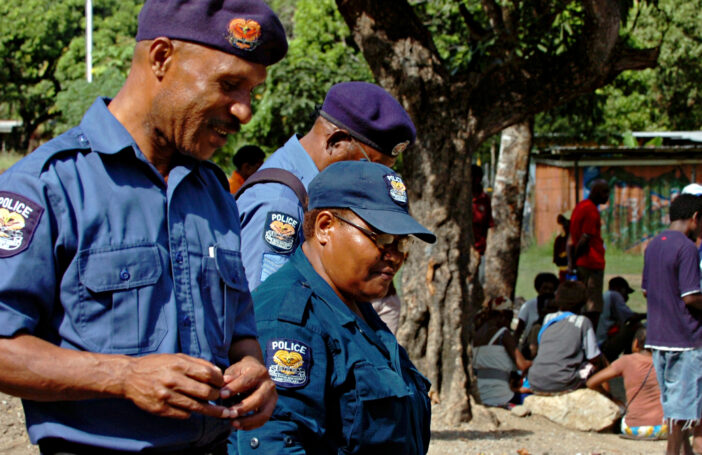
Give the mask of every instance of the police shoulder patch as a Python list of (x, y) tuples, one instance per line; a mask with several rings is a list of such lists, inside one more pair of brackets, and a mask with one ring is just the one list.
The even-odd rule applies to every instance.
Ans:
[(275, 251), (283, 253), (287, 253), (292, 252), (296, 245), (300, 227), (300, 221), (294, 217), (281, 212), (268, 212), (265, 221), (263, 236), (264, 241)]
[(25, 197), (11, 192), (0, 191), (0, 258), (4, 258), (13, 256), (25, 250), (29, 245), (44, 209), (36, 203)]
[(309, 375), (311, 363), (311, 349), (306, 344), (292, 339), (282, 338), (269, 339), (266, 346), (266, 366), (270, 376), (277, 386), (285, 388), (300, 388), (306, 386), (309, 382)]

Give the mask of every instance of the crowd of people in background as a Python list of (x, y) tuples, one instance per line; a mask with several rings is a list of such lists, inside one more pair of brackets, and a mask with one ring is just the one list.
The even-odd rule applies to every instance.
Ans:
[[(528, 394), (559, 395), (587, 387), (601, 392), (621, 405), (622, 417), (619, 429), (623, 437), (642, 439), (667, 439), (667, 454), (700, 452), (702, 448), (702, 356), (702, 295), (700, 277), (702, 262), (702, 185), (690, 184), (670, 204), (670, 226), (649, 241), (645, 251), (641, 287), (647, 302), (647, 312), (635, 312), (626, 303), (635, 291), (623, 276), (615, 276), (608, 280), (608, 289), (603, 292), (605, 252), (598, 205), (608, 202), (610, 189), (605, 180), (594, 180), (588, 198), (577, 204), (570, 218), (558, 215), (559, 231), (554, 241), (553, 262), (558, 269), (558, 276), (548, 272), (537, 273), (534, 282), (535, 296), (515, 310), (507, 299), (490, 299), (476, 317), (473, 344), (474, 366), (482, 402), (487, 405), (509, 407), (519, 404)], [(609, 382), (622, 377), (625, 396), (614, 396)]]

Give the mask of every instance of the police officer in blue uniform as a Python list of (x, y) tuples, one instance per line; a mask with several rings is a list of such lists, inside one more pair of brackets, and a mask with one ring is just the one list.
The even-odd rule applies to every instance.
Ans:
[[(328, 91), (318, 117), (310, 131), (303, 137), (293, 136), (262, 165), (261, 169), (283, 169), (290, 172), (301, 181), (305, 189), (317, 174), (331, 164), (339, 161), (364, 159), (392, 166), (401, 152), (414, 142), (416, 135), (415, 128), (409, 116), (398, 102), (387, 92), (379, 86), (364, 82), (344, 82), (335, 85)], [(252, 291), (263, 281), (285, 263), (303, 240), (302, 225), (303, 205), (294, 191), (284, 184), (268, 182), (252, 186), (239, 195), (237, 202), (242, 226), (242, 253), (249, 286)]]
[[(140, 14), (134, 57), (128, 80), (113, 100), (98, 98), (78, 126), (36, 150), (0, 176), (0, 390), (23, 398), (29, 436), (44, 454), (116, 454), (142, 451), (187, 454), (226, 453), (226, 439), (233, 428), (257, 428), (271, 416), (277, 396), (257, 343), (252, 304), (241, 262), (238, 213), (223, 172), (207, 160), (251, 116), (250, 91), (265, 80), (267, 66), (281, 59), (288, 50), (283, 28), (274, 13), (260, 0), (189, 1), (147, 0)], [(238, 394), (248, 397), (233, 405)]]
[(412, 364), (405, 351), (373, 310), (369, 301), (385, 294), (395, 274), (404, 260), (413, 236), (432, 244), (436, 237), (408, 214), (406, 188), (400, 176), (381, 164), (348, 161), (333, 164), (320, 173), (309, 185), (309, 207), (304, 224), (305, 241), (284, 266), (260, 285), (253, 294), (260, 344), (265, 353), (265, 364), (278, 389), (279, 399), (271, 420), (258, 430), (233, 432), (231, 454), (338, 454), (423, 454), (428, 450), (430, 431), (429, 382)]

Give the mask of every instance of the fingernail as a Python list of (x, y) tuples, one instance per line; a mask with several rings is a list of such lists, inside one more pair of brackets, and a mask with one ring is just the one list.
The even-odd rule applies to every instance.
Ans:
[(222, 418), (229, 418), (231, 414), (230, 410), (225, 408), (222, 412)]
[(226, 399), (230, 397), (232, 394), (232, 392), (228, 389), (225, 388), (220, 390), (220, 396), (222, 399)]

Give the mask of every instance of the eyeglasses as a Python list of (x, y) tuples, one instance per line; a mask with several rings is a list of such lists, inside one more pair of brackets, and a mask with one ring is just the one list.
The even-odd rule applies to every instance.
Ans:
[(364, 234), (371, 240), (372, 240), (379, 249), (384, 251), (394, 244), (396, 246), (397, 251), (403, 254), (408, 253), (413, 240), (413, 237), (406, 235), (399, 235), (384, 233), (373, 232), (334, 213), (335, 217), (344, 222), (356, 228)]

